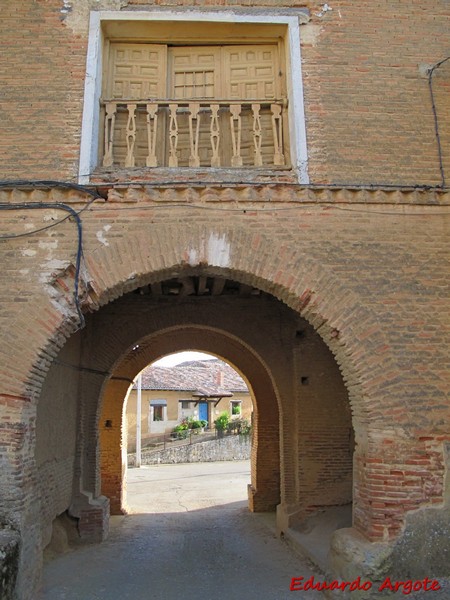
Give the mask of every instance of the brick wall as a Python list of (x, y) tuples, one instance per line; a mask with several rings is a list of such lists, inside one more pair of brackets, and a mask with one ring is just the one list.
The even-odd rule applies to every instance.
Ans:
[[(354, 3), (338, 0), (330, 5), (333, 10), (323, 13), (320, 2), (304, 2), (300, 4), (310, 10), (310, 22), (301, 27), (310, 177), (313, 182), (342, 183), (418, 184), (435, 185), (441, 181), (426, 68), (448, 56), (447, 34), (449, 25), (448, 7), (444, 0), (436, 1), (429, 8), (417, 0), (409, 2), (407, 11), (401, 0)], [(82, 113), (89, 8), (92, 3), (87, 0), (74, 3), (66, 10), (61, 0), (42, 3), (5, 0), (2, 9), (1, 37), (7, 44), (8, 60), (2, 64), (3, 96), (1, 103), (3, 126), (2, 144), (5, 150), (1, 168), (4, 177), (76, 180), (77, 176), (80, 128)], [(145, 9), (176, 9), (195, 6), (199, 9), (245, 8), (260, 7), (292, 10), (299, 7), (299, 2), (201, 2), (129, 2), (124, 8)], [(450, 64), (446, 63), (435, 72), (434, 79), (445, 167), (449, 168), (450, 119), (445, 98), (449, 87)], [(95, 9), (117, 9), (119, 3), (114, 0), (95, 2)]]
[[(443, 447), (449, 410), (444, 400), (448, 392), (446, 371), (447, 324), (446, 273), (438, 264), (446, 250), (446, 194), (407, 192), (307, 192), (316, 202), (298, 204), (280, 188), (269, 193), (279, 201), (271, 205), (264, 204), (265, 190), (228, 191), (240, 204), (242, 211), (216, 203), (222, 191), (197, 191), (200, 207), (160, 205), (156, 192), (133, 192), (133, 202), (125, 192), (119, 200), (96, 204), (83, 214), (85, 257), (90, 289), (84, 305), (95, 307), (148, 282), (164, 279), (174, 272), (189, 273), (188, 261), (195, 255), (197, 265), (215, 264), (214, 246), (229, 247), (229, 265), (204, 267), (210, 272), (232, 277), (270, 292), (307, 318), (332, 350), (344, 377), (352, 407), (356, 441), (355, 525), (374, 539), (391, 538), (404, 527), (403, 514), (413, 506), (443, 505)], [(73, 327), (72, 304), (73, 270), (57, 270), (74, 259), (76, 248), (75, 226), (67, 222), (40, 235), (9, 242), (4, 262), (2, 328), (9, 342), (1, 348), (4, 394), (27, 396), (34, 399), (63, 332), (68, 335)], [(280, 491), (290, 510), (298, 509), (297, 422), (287, 417), (281, 424), (283, 470)], [(96, 408), (88, 404), (82, 412), (87, 420), (79, 461), (83, 468), (83, 485), (96, 490), (95, 449)], [(56, 212), (43, 210), (31, 214), (20, 211), (8, 213), (9, 231), (24, 231), (24, 225), (43, 226)], [(96, 356), (92, 368), (107, 372), (96, 343), (110, 333), (107, 319), (83, 345), (83, 357)], [(22, 464), (34, 465), (22, 441), (30, 438), (22, 425), (17, 445), (24, 449), (11, 466), (11, 481), (24, 472)], [(291, 360), (292, 342), (275, 342), (273, 335), (265, 341), (275, 352), (267, 363)], [(97, 374), (83, 374), (81, 398), (101, 393)], [(119, 325), (113, 318), (113, 340), (124, 335), (130, 349), (139, 335), (131, 336), (128, 325)], [(42, 192), (3, 194), (11, 201), (47, 198)], [(290, 398), (290, 377), (278, 377), (282, 398)], [(417, 436), (436, 439), (435, 447), (422, 446), (418, 457)], [(396, 490), (409, 487), (414, 470), (414, 496), (406, 498)], [(20, 423), (21, 400), (14, 399), (11, 417)], [(51, 192), (51, 199), (76, 200), (72, 193)], [(12, 500), (20, 491), (22, 484), (5, 488)], [(380, 474), (370, 467), (372, 459), (385, 465)], [(426, 461), (427, 476), (419, 463), (410, 469), (410, 460)], [(417, 204), (422, 199), (438, 199), (438, 205)], [(11, 277), (17, 293), (9, 294)], [(366, 203), (368, 198), (378, 199), (378, 205)], [(178, 205), (182, 194), (172, 191)], [(331, 201), (322, 204), (317, 201), (325, 197)], [(161, 191), (165, 203), (169, 193)], [(150, 321), (160, 323), (154, 313)], [(303, 191), (296, 196), (304, 201)]]
[[(272, 293), (306, 317), (332, 350), (343, 374), (352, 407), (356, 441), (355, 525), (374, 539), (389, 539), (403, 529), (405, 511), (415, 507), (443, 506), (443, 446), (448, 416), (446, 366), (447, 323), (446, 272), (438, 266), (437, 247), (441, 259), (446, 251), (446, 194), (314, 191), (315, 203), (283, 201), (284, 190), (269, 192), (279, 201), (269, 206), (257, 199), (267, 191), (230, 191), (243, 209), (239, 212), (216, 203), (221, 190), (198, 192), (199, 207), (160, 205), (155, 191), (149, 199), (144, 188), (141, 197), (134, 190), (132, 203), (127, 193), (107, 203), (100, 202), (84, 213), (84, 255), (91, 289), (84, 305), (108, 302), (132, 289), (176, 272), (189, 273), (188, 258), (196, 255), (197, 265), (215, 263), (213, 244), (229, 244), (230, 262), (227, 267), (207, 266), (210, 272), (231, 276)], [(73, 270), (57, 270), (74, 259), (76, 248), (76, 230), (67, 222), (40, 235), (9, 242), (3, 279), (3, 330), (7, 336), (12, 323), (18, 323), (2, 348), (4, 394), (35, 397), (56, 347), (73, 328), (73, 320), (63, 316), (72, 313)], [(298, 511), (299, 476), (298, 423), (288, 416), (281, 422), (282, 455), (281, 493), (288, 511)], [(92, 337), (83, 342), (83, 364), (91, 354), (95, 359), (91, 367), (105, 372), (110, 369), (96, 343), (112, 333), (113, 341), (125, 335), (123, 349), (131, 348), (139, 334), (131, 335), (128, 324), (118, 325), (118, 305), (112, 303), (112, 320), (102, 318)], [(84, 446), (78, 450), (83, 485), (96, 490), (96, 408), (89, 403), (81, 412), (86, 415)], [(24, 225), (44, 226), (55, 212), (35, 210), (24, 223), (22, 211), (7, 213), (10, 231), (24, 231)], [(292, 344), (278, 334), (265, 340), (272, 353), (269, 363), (291, 360)], [(11, 465), (11, 480), (24, 473), (22, 464), (34, 465), (21, 440), (28, 439), (27, 429), (21, 426), (18, 461)], [(84, 373), (81, 398), (99, 396), (101, 388), (96, 373)], [(294, 398), (291, 375), (277, 378), (282, 399)], [(42, 192), (7, 194), (9, 201), (47, 198)], [(276, 454), (268, 454), (263, 443), (260, 457), (273, 460), (266, 473), (277, 466)], [(30, 482), (5, 488), (13, 499)], [(417, 436), (435, 439), (434, 447), (417, 446)], [(52, 199), (77, 200), (72, 193), (51, 192)], [(12, 418), (20, 421), (20, 400), (13, 400)], [(416, 490), (410, 498), (398, 493), (398, 488)], [(439, 205), (417, 204), (422, 199), (438, 199)], [(17, 295), (8, 294), (12, 273)], [(159, 317), (149, 312), (150, 323), (160, 323)], [(261, 324), (267, 325), (259, 311), (254, 314)], [(177, 205), (183, 194), (173, 191)], [(362, 202), (375, 197), (379, 205)], [(168, 193), (162, 190), (161, 196), (167, 203)], [(332, 201), (322, 204), (317, 201), (325, 197)], [(264, 384), (254, 394), (264, 394)], [(223, 310), (212, 313), (223, 319)], [(381, 462), (381, 471), (371, 467)], [(55, 507), (54, 516), (62, 511)]]

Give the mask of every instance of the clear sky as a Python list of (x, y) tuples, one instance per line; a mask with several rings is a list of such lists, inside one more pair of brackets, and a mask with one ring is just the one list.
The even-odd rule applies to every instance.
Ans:
[(216, 357), (212, 355), (198, 352), (190, 351), (185, 351), (177, 353), (168, 355), (152, 363), (157, 366), (174, 366), (182, 362), (194, 360), (202, 360), (215, 359)]

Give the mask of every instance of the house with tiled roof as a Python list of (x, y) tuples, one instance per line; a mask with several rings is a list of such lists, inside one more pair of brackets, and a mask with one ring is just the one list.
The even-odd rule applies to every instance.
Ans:
[[(221, 413), (226, 412), (233, 418), (242, 417), (250, 420), (252, 411), (252, 398), (247, 384), (237, 372), (227, 363), (219, 359), (187, 361), (171, 367), (149, 365), (141, 372), (141, 433), (143, 441), (154, 436), (169, 433), (184, 419), (191, 417), (198, 420), (208, 421), (208, 427), (212, 429), (214, 421)], [(137, 384), (135, 384), (129, 393), (126, 408), (129, 450), (134, 448), (136, 438)]]

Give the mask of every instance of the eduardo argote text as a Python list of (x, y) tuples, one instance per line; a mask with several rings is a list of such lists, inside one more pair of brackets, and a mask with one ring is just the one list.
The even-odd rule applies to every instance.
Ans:
[(420, 580), (407, 580), (401, 581), (393, 580), (387, 576), (381, 584), (374, 584), (369, 581), (362, 581), (360, 576), (352, 581), (345, 581), (333, 580), (329, 582), (325, 581), (316, 581), (313, 575), (307, 579), (303, 577), (292, 577), (289, 591), (304, 591), (313, 590), (322, 591), (326, 590), (347, 591), (351, 592), (359, 590), (367, 591), (372, 589), (379, 592), (386, 591), (400, 592), (405, 595), (418, 591), (436, 591), (440, 589), (440, 583), (435, 579), (430, 579), (426, 577)]

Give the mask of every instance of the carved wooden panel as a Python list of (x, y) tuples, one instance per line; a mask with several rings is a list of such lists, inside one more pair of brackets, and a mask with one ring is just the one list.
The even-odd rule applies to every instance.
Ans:
[[(197, 99), (216, 98), (220, 93), (221, 49), (217, 46), (190, 46), (169, 48), (169, 97), (176, 99), (186, 99), (193, 100)], [(206, 111), (198, 112), (194, 129), (190, 110), (180, 111), (178, 118), (178, 166), (210, 166), (211, 158), (211, 150), (210, 129), (211, 113)], [(193, 143), (196, 147), (196, 159), (192, 155)], [(191, 139), (191, 132), (197, 139)]]
[[(131, 100), (159, 98), (166, 96), (167, 84), (166, 78), (167, 70), (167, 49), (166, 45), (148, 44), (112, 43), (110, 47), (110, 53), (108, 67), (108, 75), (105, 83), (103, 95), (108, 99), (113, 99), (117, 98)], [(146, 111), (138, 110), (134, 116), (134, 133), (131, 140), (129, 129), (129, 114), (125, 111), (120, 111), (116, 114), (114, 128), (114, 163), (123, 166), (127, 165), (146, 166), (149, 154), (147, 120)], [(159, 132), (158, 145), (161, 154), (161, 145), (163, 141), (163, 131)], [(129, 153), (129, 146), (132, 141), (133, 159)], [(163, 160), (162, 153), (159, 162)]]
[(227, 85), (226, 96), (232, 99), (274, 99), (280, 96), (281, 91), (279, 81), (278, 49), (276, 45), (255, 45), (251, 46), (223, 46), (225, 80)]
[[(226, 97), (232, 99), (248, 99), (269, 100), (281, 97), (281, 79), (277, 44), (247, 46), (223, 46), (224, 81), (227, 87), (224, 91)], [(274, 131), (271, 110), (261, 108), (256, 117), (253, 111), (248, 110), (242, 113), (241, 120), (241, 155), (244, 166), (259, 166), (273, 164), (274, 150)]]
[(220, 82), (220, 47), (212, 46), (191, 46), (189, 47), (175, 47), (170, 49), (170, 81), (169, 85), (170, 89), (169, 93), (170, 97), (178, 99), (196, 99), (215, 98), (219, 92)]
[(166, 93), (167, 51), (166, 45), (146, 44), (112, 43), (110, 47), (109, 74), (104, 94), (107, 99), (119, 98), (132, 100), (158, 98), (164, 97)]

